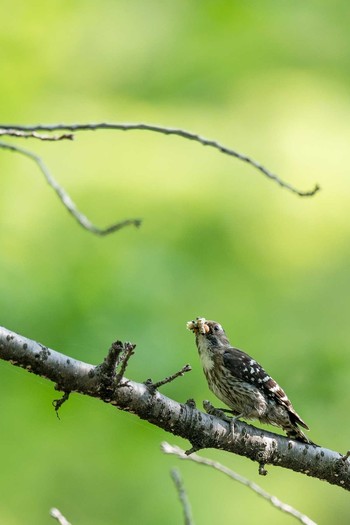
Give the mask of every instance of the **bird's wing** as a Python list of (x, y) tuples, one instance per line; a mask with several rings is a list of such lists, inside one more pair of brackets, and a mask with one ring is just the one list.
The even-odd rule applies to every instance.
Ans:
[(244, 352), (234, 347), (229, 347), (223, 354), (223, 362), (225, 367), (226, 367), (231, 371), (232, 375), (250, 384), (252, 384), (263, 392), (268, 398), (273, 399), (279, 404), (285, 407), (290, 413), (298, 424), (307, 429), (309, 428), (296, 412), (293, 407), (287, 396), (283, 390), (272, 377), (268, 375), (264, 369), (259, 363)]

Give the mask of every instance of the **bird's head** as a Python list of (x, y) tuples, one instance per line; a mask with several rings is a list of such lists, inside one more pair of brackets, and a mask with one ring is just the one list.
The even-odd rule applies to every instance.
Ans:
[(195, 334), (196, 338), (197, 346), (204, 344), (217, 347), (223, 346), (227, 346), (229, 343), (225, 332), (221, 325), (217, 322), (212, 320), (207, 320), (204, 318), (197, 317), (196, 320), (189, 321), (187, 324), (187, 328)]

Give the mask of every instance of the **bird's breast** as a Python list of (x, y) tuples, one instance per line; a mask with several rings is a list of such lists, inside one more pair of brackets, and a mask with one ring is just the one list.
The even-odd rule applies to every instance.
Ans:
[(209, 350), (208, 346), (204, 340), (200, 337), (199, 337), (197, 342), (199, 354), (202, 366), (205, 372), (206, 373), (211, 371), (215, 364), (214, 361), (212, 352)]

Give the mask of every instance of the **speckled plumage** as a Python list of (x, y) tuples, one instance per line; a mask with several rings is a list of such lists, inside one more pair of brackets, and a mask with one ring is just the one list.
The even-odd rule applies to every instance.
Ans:
[(214, 394), (230, 408), (234, 416), (241, 417), (249, 420), (256, 419), (263, 423), (267, 423), (282, 428), (286, 433), (288, 437), (307, 443), (312, 443), (299, 428), (298, 425), (308, 429), (306, 424), (297, 413), (282, 388), (265, 371), (261, 365), (246, 353), (236, 348), (232, 347), (221, 325), (214, 321), (207, 321), (201, 317), (188, 323), (188, 328), (196, 334), (196, 342), (204, 372), (210, 388)]

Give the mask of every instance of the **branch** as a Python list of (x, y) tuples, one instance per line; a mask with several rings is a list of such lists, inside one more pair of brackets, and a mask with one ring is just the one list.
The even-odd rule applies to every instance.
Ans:
[(102, 236), (109, 234), (129, 225), (135, 225), (136, 227), (140, 226), (141, 222), (139, 219), (129, 219), (111, 225), (102, 229), (96, 226), (81, 212), (77, 208), (75, 204), (66, 192), (53, 177), (44, 163), (41, 157), (26, 149), (4, 142), (0, 142), (0, 148), (9, 150), (23, 155), (31, 159), (35, 162), (45, 178), (47, 182), (54, 190), (65, 207), (83, 228), (97, 235)]
[(225, 146), (217, 141), (203, 137), (197, 134), (181, 129), (142, 123), (97, 123), (75, 124), (63, 124), (19, 126), (13, 125), (1, 125), (2, 130), (29, 132), (44, 131), (50, 132), (57, 131), (68, 131), (72, 132), (104, 130), (113, 130), (130, 131), (139, 130), (153, 132), (168, 135), (175, 135), (188, 140), (191, 140), (205, 146), (213, 148), (224, 154), (238, 159), (250, 165), (262, 173), (262, 174), (282, 187), (301, 197), (306, 197), (313, 196), (321, 189), (317, 184), (312, 190), (302, 191), (284, 181), (261, 164), (250, 157)]
[(57, 520), (59, 524), (60, 525), (72, 525), (68, 521), (57, 508), (52, 508), (50, 511), (50, 516)]
[(134, 348), (135, 350), (136, 345), (128, 342), (124, 344), (124, 353), (121, 359), (121, 365), (120, 370), (116, 376), (116, 381), (117, 385), (120, 385), (127, 367), (128, 366), (128, 362), (131, 357), (134, 353)]
[(47, 135), (36, 133), (34, 130), (33, 132), (29, 131), (22, 131), (18, 129), (8, 129), (0, 128), (0, 136), (12, 136), (18, 138), (33, 138), (38, 139), (42, 141), (53, 141), (70, 140), (74, 140), (74, 133), (67, 133), (59, 135)]
[(191, 371), (192, 369), (190, 365), (186, 364), (187, 365), (183, 366), (181, 370), (167, 377), (162, 380), (155, 383), (153, 383), (151, 379), (146, 380), (144, 384), (145, 384), (150, 391), (152, 393), (153, 393), (162, 386), (169, 383), (182, 376), (187, 372)]
[(193, 525), (193, 521), (192, 517), (191, 508), (187, 495), (184, 488), (180, 473), (178, 469), (171, 469), (171, 476), (176, 487), (181, 504), (183, 509), (184, 517), (184, 525)]
[(268, 464), (290, 469), (350, 490), (350, 463), (348, 459), (344, 460), (344, 455), (328, 449), (301, 443), (238, 421), (235, 424), (235, 433), (231, 431), (229, 423), (216, 417), (199, 411), (190, 403), (179, 403), (163, 395), (158, 391), (151, 393), (145, 384), (135, 382), (124, 378), (120, 384), (108, 376), (106, 389), (105, 376), (101, 365), (96, 366), (79, 361), (48, 348), (41, 344), (17, 334), (5, 328), (0, 327), (0, 358), (55, 383), (56, 389), (66, 392), (75, 392), (97, 398), (114, 406), (121, 410), (134, 414), (172, 434), (180, 436), (190, 441), (194, 450), (205, 448), (215, 448), (247, 457), (259, 464)]
[(161, 446), (163, 452), (167, 454), (172, 454), (183, 460), (189, 460), (199, 464), (209, 466), (225, 474), (234, 480), (246, 486), (256, 493), (264, 498), (281, 511), (291, 515), (305, 525), (317, 525), (315, 522), (289, 505), (283, 502), (273, 495), (268, 493), (257, 484), (241, 476), (218, 462), (193, 454), (189, 456), (179, 447), (170, 445), (164, 441)]

